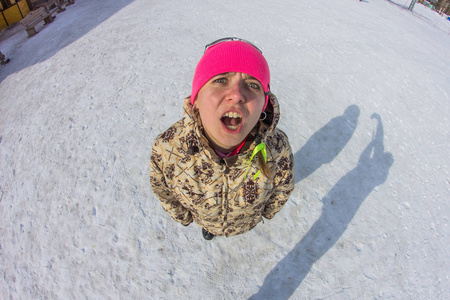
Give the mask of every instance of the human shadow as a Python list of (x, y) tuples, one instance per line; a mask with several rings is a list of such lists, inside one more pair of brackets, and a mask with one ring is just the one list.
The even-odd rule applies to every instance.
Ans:
[(329, 163), (341, 152), (352, 136), (356, 128), (360, 111), (357, 105), (350, 105), (342, 115), (332, 119), (323, 127), (311, 136), (305, 145), (298, 151), (294, 154), (295, 168), (295, 179), (296, 183), (309, 176), (324, 164)]
[[(55, 20), (51, 23), (47, 25), (34, 37), (28, 38), (23, 25), (17, 23), (5, 29), (0, 33), (0, 37), (5, 36), (10, 39), (9, 43), (13, 44), (9, 50), (2, 50), (7, 57), (11, 59), (10, 63), (1, 67), (0, 72), (0, 83), (10, 75), (35, 64), (42, 62), (50, 58), (60, 50), (83, 36), (113, 15), (134, 1), (135, 0), (117, 0), (113, 1), (87, 0), (78, 0), (72, 5), (67, 7), (65, 11), (57, 14)], [(12, 37), (7, 31), (14, 31)], [(83, 56), (81, 52), (79, 56), (81, 60)], [(2, 43), (8, 43), (3, 40)]]
[(373, 114), (372, 118), (378, 121), (377, 129), (372, 140), (360, 156), (357, 166), (340, 179), (336, 184), (322, 200), (323, 204), (321, 215), (302, 239), (268, 274), (258, 292), (249, 299), (288, 299), (300, 285), (309, 272), (313, 264), (321, 258), (340, 238), (362, 203), (375, 187), (385, 182), (388, 176), (389, 170), (394, 161), (392, 154), (384, 152), (383, 139), (384, 135), (381, 117), (377, 114)]

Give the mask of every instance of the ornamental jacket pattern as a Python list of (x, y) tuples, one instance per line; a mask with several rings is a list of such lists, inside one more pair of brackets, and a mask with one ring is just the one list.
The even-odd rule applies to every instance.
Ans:
[[(294, 187), (294, 162), (291, 148), (285, 133), (276, 128), (280, 116), (278, 100), (271, 94), (265, 120), (259, 122), (250, 134), (240, 154), (229, 158), (221, 159), (208, 144), (207, 140), (202, 133), (202, 126), (198, 111), (193, 111), (189, 97), (184, 100), (184, 117), (157, 137), (153, 145), (150, 164), (150, 180), (153, 191), (160, 200), (164, 209), (177, 221), (186, 226), (193, 222), (215, 235), (231, 236), (243, 233), (255, 227), (263, 218), (270, 219), (281, 209), (288, 199)], [(262, 171), (258, 177), (254, 178), (260, 168), (256, 155), (250, 163), (250, 158), (255, 147), (261, 142), (265, 143), (267, 154), (267, 165), (272, 173), (267, 176)], [(244, 174), (251, 163), (247, 176)]]

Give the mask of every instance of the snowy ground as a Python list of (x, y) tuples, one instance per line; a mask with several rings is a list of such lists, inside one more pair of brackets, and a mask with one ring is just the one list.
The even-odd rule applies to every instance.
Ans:
[[(214, 1), (210, 0), (174, 1), (119, 0), (115, 1), (78, 0), (30, 40), (19, 24), (0, 32), (0, 48), (12, 61), (0, 69), (0, 299), (377, 299), (450, 299), (450, 228), (449, 120), (450, 112), (450, 22), (418, 3), (412, 13), (404, 9), (410, 1), (358, 0)], [(289, 136), (296, 160), (296, 188), (290, 200), (278, 215), (245, 235), (204, 241), (196, 224), (185, 228), (171, 219), (164, 211), (149, 186), (149, 157), (153, 139), (182, 116), (182, 99), (189, 94), (194, 69), (206, 43), (224, 36), (238, 36), (255, 42), (264, 52), (272, 71), (272, 89), (280, 100), (282, 111), (280, 126)]]

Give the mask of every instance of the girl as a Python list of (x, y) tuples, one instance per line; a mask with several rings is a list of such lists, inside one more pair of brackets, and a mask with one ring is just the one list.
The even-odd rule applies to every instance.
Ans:
[(201, 227), (205, 239), (209, 240), (216, 236), (230, 236), (243, 233), (255, 227), (264, 217), (271, 220), (286, 202), (294, 187), (294, 163), (291, 148), (285, 133), (276, 128), (280, 115), (278, 100), (270, 91), (270, 75), (268, 65), (260, 50), (247, 41), (236, 38), (225, 38), (207, 45), (203, 56), (197, 65), (194, 76), (191, 96), (184, 100), (184, 117), (156, 138), (152, 149), (150, 171), (150, 180), (153, 191), (159, 198), (164, 209), (177, 221), (186, 226), (194, 221)]

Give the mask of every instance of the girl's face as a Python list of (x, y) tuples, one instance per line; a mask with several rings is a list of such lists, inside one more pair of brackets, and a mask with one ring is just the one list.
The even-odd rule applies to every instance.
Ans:
[(248, 74), (235, 72), (231, 72), (213, 76), (199, 91), (197, 97), (194, 102), (195, 106), (198, 108), (206, 136), (216, 150), (226, 153), (233, 150), (241, 143), (254, 127), (258, 121), (265, 103), (265, 96), (262, 84), (256, 79)]

